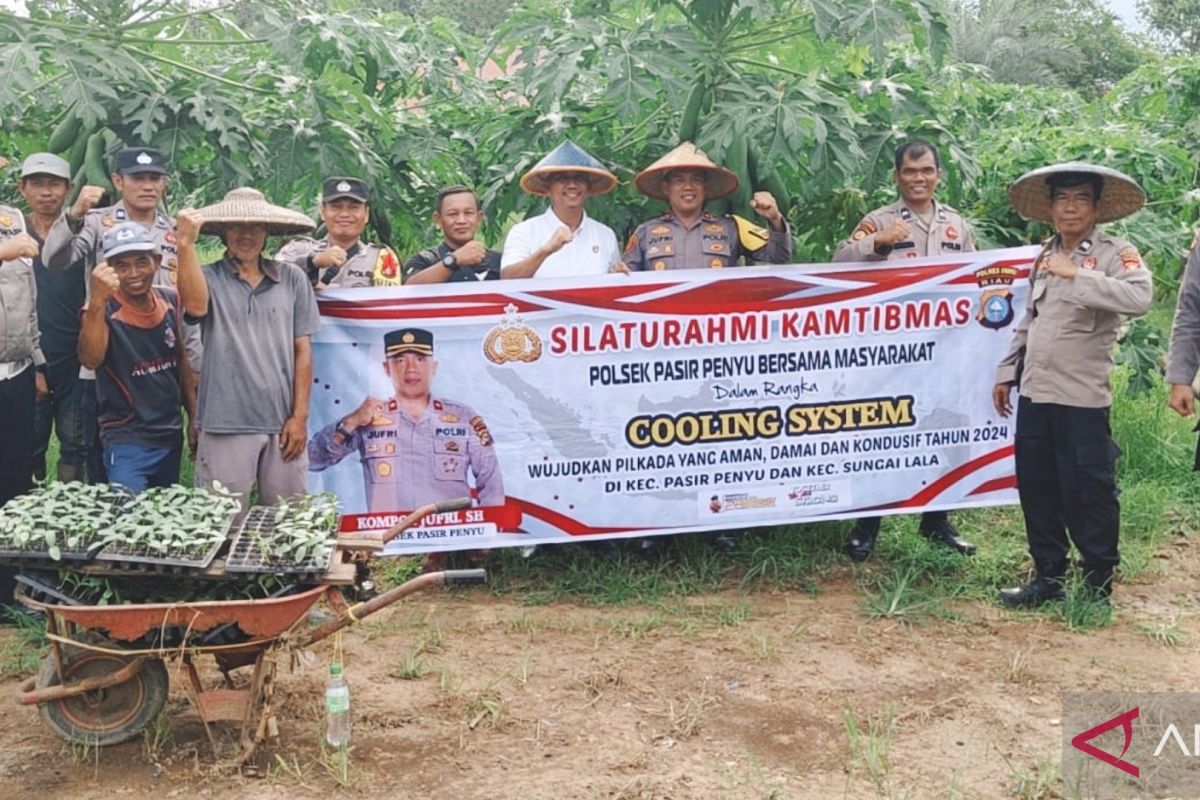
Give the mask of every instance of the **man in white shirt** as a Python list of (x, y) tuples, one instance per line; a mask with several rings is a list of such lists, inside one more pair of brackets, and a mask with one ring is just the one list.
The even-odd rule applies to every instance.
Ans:
[(505, 241), (501, 261), (501, 278), (555, 277), (605, 274), (621, 258), (617, 239), (612, 229), (588, 217), (584, 209), (587, 197), (609, 193), (617, 184), (617, 177), (599, 161), (567, 139), (521, 178), (520, 186), (528, 193), (550, 197), (550, 206), (544, 214), (520, 222), (511, 229)]

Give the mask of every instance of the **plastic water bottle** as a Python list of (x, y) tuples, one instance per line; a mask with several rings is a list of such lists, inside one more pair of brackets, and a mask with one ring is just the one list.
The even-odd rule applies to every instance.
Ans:
[(345, 747), (349, 743), (351, 731), (350, 700), (349, 688), (342, 675), (342, 664), (334, 661), (330, 668), (330, 675), (325, 692), (325, 738), (329, 746), (335, 748)]

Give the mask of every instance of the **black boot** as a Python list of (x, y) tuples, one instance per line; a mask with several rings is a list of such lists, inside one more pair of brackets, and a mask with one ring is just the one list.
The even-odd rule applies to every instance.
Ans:
[(850, 559), (856, 562), (866, 561), (871, 555), (881, 526), (881, 518), (877, 517), (857, 519), (845, 546), (845, 550)]
[(1113, 572), (1113, 568), (1109, 566), (1091, 567), (1085, 565), (1083, 574), (1084, 582), (1084, 590), (1088, 599), (1092, 602), (1102, 605), (1108, 605), (1111, 599)]
[(931, 541), (947, 546), (962, 555), (969, 556), (974, 554), (976, 549), (973, 544), (961, 537), (944, 512), (930, 512), (922, 516), (920, 527), (920, 533)]
[(1036, 564), (1037, 573), (1033, 579), (1019, 587), (1001, 589), (999, 593), (1000, 603), (1013, 608), (1030, 608), (1039, 606), (1049, 602), (1065, 599), (1063, 584), (1066, 568), (1066, 562)]

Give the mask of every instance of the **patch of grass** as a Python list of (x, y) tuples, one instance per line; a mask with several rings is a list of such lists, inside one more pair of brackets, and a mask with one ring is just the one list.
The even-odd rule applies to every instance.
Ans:
[(42, 621), (19, 609), (13, 608), (0, 612), (11, 627), (0, 642), (0, 678), (7, 679), (25, 676), (37, 670), (48, 651), (48, 641), (45, 637), (45, 627)]
[(467, 726), (469, 730), (473, 730), (485, 721), (491, 727), (497, 727), (503, 724), (508, 702), (497, 692), (486, 690), (477, 695), (468, 703), (467, 710), (468, 721)]
[(390, 677), (402, 680), (419, 680), (425, 673), (425, 662), (422, 648), (418, 647), (412, 649), (399, 660), (388, 673)]
[(612, 630), (619, 635), (634, 640), (639, 640), (648, 634), (661, 629), (667, 624), (663, 615), (657, 612), (652, 612), (641, 615), (634, 619), (619, 618), (610, 623)]
[(1011, 782), (1010, 790), (1015, 800), (1050, 800), (1062, 797), (1058, 790), (1061, 780), (1061, 773), (1054, 757), (1040, 754), (1031, 768), (1015, 765), (1010, 758), (1001, 753), (1001, 757), (1009, 771)]
[(843, 715), (843, 721), (850, 747), (852, 757), (856, 763), (851, 765), (849, 775), (857, 768), (862, 769), (880, 799), (893, 797), (891, 782), (890, 746), (894, 737), (896, 722), (893, 708), (890, 704), (876, 714), (867, 717), (865, 729), (852, 709), (846, 709)]
[(1136, 627), (1154, 643), (1160, 646), (1168, 648), (1175, 648), (1184, 645), (1188, 642), (1188, 635), (1179, 629), (1179, 614), (1174, 614), (1167, 620), (1151, 623), (1138, 623)]
[(371, 577), (380, 593), (403, 583), (421, 573), (424, 561), (423, 555), (411, 557), (390, 557), (373, 559), (370, 563), (370, 571)]

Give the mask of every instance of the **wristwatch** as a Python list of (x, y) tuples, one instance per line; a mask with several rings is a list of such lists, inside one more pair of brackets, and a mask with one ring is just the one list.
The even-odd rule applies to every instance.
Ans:
[(442, 265), (449, 269), (454, 269), (457, 263), (457, 261), (453, 253), (449, 253), (441, 259)]
[(345, 419), (343, 417), (338, 423), (335, 429), (335, 433), (341, 437), (342, 437), (342, 443), (350, 441), (353, 436), (353, 432), (347, 430), (344, 426)]

